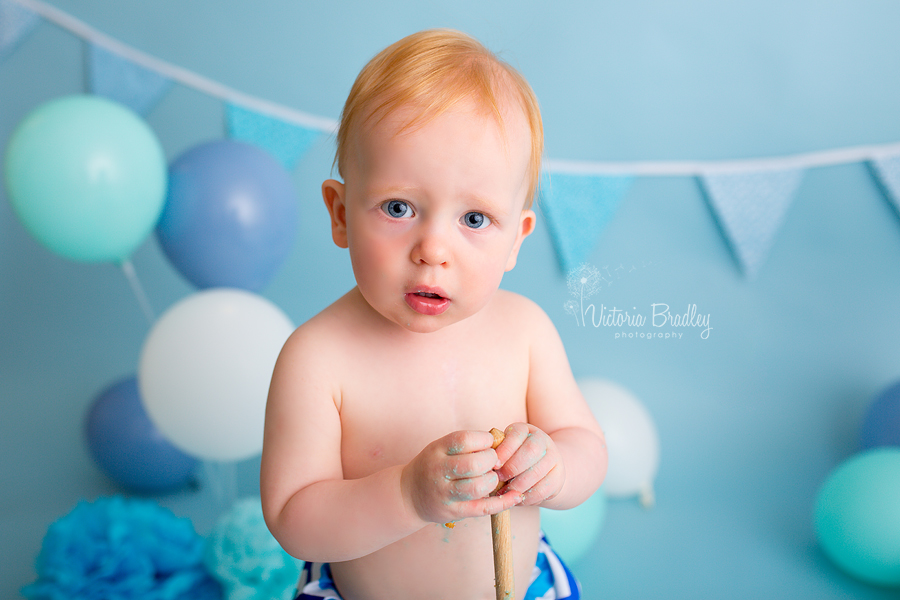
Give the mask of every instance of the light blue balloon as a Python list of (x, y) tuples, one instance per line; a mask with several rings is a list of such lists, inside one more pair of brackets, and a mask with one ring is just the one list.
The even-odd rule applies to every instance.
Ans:
[(168, 259), (183, 276), (199, 288), (228, 287), (258, 292), (267, 284), (290, 252), (297, 232), (299, 209), (296, 194), (289, 173), (266, 151), (247, 143), (230, 140), (221, 140), (193, 147), (175, 160), (170, 167), (170, 183), (167, 201), (157, 227), (157, 236)]
[(605, 519), (607, 500), (602, 487), (582, 504), (572, 509), (566, 510), (559, 510), (541, 509), (541, 527), (554, 550), (566, 563), (575, 562), (585, 557), (596, 541)]
[(164, 204), (167, 181), (165, 156), (158, 140), (147, 124), (128, 108), (102, 97), (76, 95), (55, 99), (36, 108), (18, 125), (8, 144), (5, 163), (5, 181), (13, 208), (26, 229), (40, 242), (53, 251), (70, 259), (89, 262), (124, 261), (147, 237), (155, 225)]
[(830, 474), (818, 493), (814, 516), (817, 535), (821, 546), (827, 555), (841, 568), (851, 575), (869, 583), (881, 585), (900, 586), (900, 448), (885, 447), (865, 451), (846, 461)]

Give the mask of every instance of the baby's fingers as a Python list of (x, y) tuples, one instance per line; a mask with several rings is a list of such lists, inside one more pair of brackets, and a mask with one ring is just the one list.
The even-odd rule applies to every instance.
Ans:
[(449, 496), (452, 501), (463, 502), (475, 501), (486, 498), (496, 487), (499, 481), (497, 476), (492, 470), (487, 473), (476, 477), (453, 480), (449, 482)]
[(558, 495), (564, 480), (561, 467), (557, 465), (550, 470), (547, 475), (529, 487), (523, 494), (522, 505), (527, 506), (539, 505), (548, 500), (552, 499)]
[[(514, 448), (514, 452), (504, 460), (504, 454), (509, 450), (503, 448), (503, 444), (497, 449), (498, 459), (504, 464), (497, 471), (501, 480), (508, 481), (513, 479), (535, 466), (544, 459), (548, 451), (548, 440), (544, 439), (546, 435), (539, 431), (534, 434), (528, 433), (521, 437), (521, 442)], [(517, 433), (517, 437), (522, 434)]]
[(530, 434), (529, 428), (526, 423), (515, 423), (506, 428), (503, 441), (495, 448), (498, 456), (498, 464), (503, 465), (514, 455), (519, 447), (523, 444)]
[(546, 460), (540, 460), (508, 481), (504, 489), (507, 489), (512, 492), (525, 493), (533, 488), (546, 478), (556, 466), (552, 461)]
[(524, 499), (524, 495), (514, 492), (509, 492), (466, 503), (460, 506), (460, 510), (465, 511), (467, 517), (475, 517), (493, 515), (512, 508), (522, 503)]
[(440, 443), (444, 448), (446, 455), (453, 456), (482, 451), (491, 448), (493, 441), (493, 437), (490, 433), (483, 431), (473, 431), (459, 431), (449, 434), (440, 440)]
[(489, 473), (495, 475), (492, 470), (496, 463), (497, 459), (496, 453), (493, 449), (489, 448), (485, 450), (459, 455), (449, 456), (445, 464), (445, 470), (444, 477), (449, 480), (456, 480), (467, 479), (484, 475)]

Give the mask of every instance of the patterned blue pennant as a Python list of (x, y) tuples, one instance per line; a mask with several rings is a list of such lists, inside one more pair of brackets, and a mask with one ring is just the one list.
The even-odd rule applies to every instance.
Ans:
[(633, 176), (607, 176), (588, 174), (555, 173), (549, 176), (545, 173), (542, 183), (540, 206), (556, 249), (558, 258), (564, 271), (569, 272), (587, 260), (601, 233), (611, 220), (633, 180)]
[(174, 83), (160, 74), (136, 64), (121, 56), (95, 44), (91, 44), (89, 48), (90, 84), (92, 93), (109, 98), (127, 106), (142, 116), (148, 114)]
[(226, 104), (226, 112), (229, 134), (231, 138), (254, 144), (265, 149), (278, 159), (286, 169), (291, 170), (322, 134), (320, 130), (300, 126), (232, 104)]
[(16, 3), (9, 0), (0, 0), (0, 59), (4, 58), (14, 50), (27, 36), (40, 21), (40, 16)]
[(798, 169), (706, 174), (700, 177), (711, 207), (745, 274), (752, 278), (766, 259), (777, 232), (783, 223), (786, 212), (792, 201), (803, 177), (803, 171)]
[(869, 165), (887, 198), (890, 200), (897, 212), (900, 216), (900, 154), (891, 156), (881, 157), (870, 161)]

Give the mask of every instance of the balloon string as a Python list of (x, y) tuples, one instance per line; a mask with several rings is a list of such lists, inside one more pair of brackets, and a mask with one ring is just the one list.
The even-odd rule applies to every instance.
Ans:
[(208, 460), (203, 462), (203, 468), (205, 472), (207, 483), (212, 492), (216, 512), (223, 513), (233, 506), (237, 496), (237, 487), (235, 467), (234, 462)]
[(137, 301), (149, 324), (153, 324), (155, 320), (155, 315), (148, 298), (138, 278), (133, 265), (130, 259), (126, 259), (120, 263), (120, 267)]

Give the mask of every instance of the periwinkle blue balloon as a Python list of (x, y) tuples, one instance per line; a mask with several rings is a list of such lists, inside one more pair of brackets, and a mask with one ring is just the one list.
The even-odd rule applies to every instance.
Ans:
[(137, 491), (149, 493), (171, 491), (181, 488), (193, 478), (199, 463), (196, 459), (185, 454), (171, 444), (149, 419), (141, 400), (136, 376), (131, 376), (115, 383), (98, 395), (88, 413), (85, 424), (87, 443), (91, 454), (98, 465), (108, 476), (125, 487)]
[(886, 446), (895, 446), (900, 447), (900, 381), (881, 392), (870, 408), (865, 418), (861, 433), (861, 444), (864, 449)]
[(158, 239), (168, 259), (185, 278), (199, 288), (228, 287), (257, 292), (267, 285), (290, 252), (296, 235), (299, 211), (295, 190), (289, 174), (269, 153), (251, 144), (230, 140), (221, 140), (195, 146), (177, 158), (169, 167), (169, 192), (156, 230)]
[(816, 500), (814, 518), (817, 537), (825, 554), (847, 573), (865, 582), (885, 586), (900, 586), (900, 448), (883, 447), (865, 451), (850, 458), (831, 473), (819, 491)]

